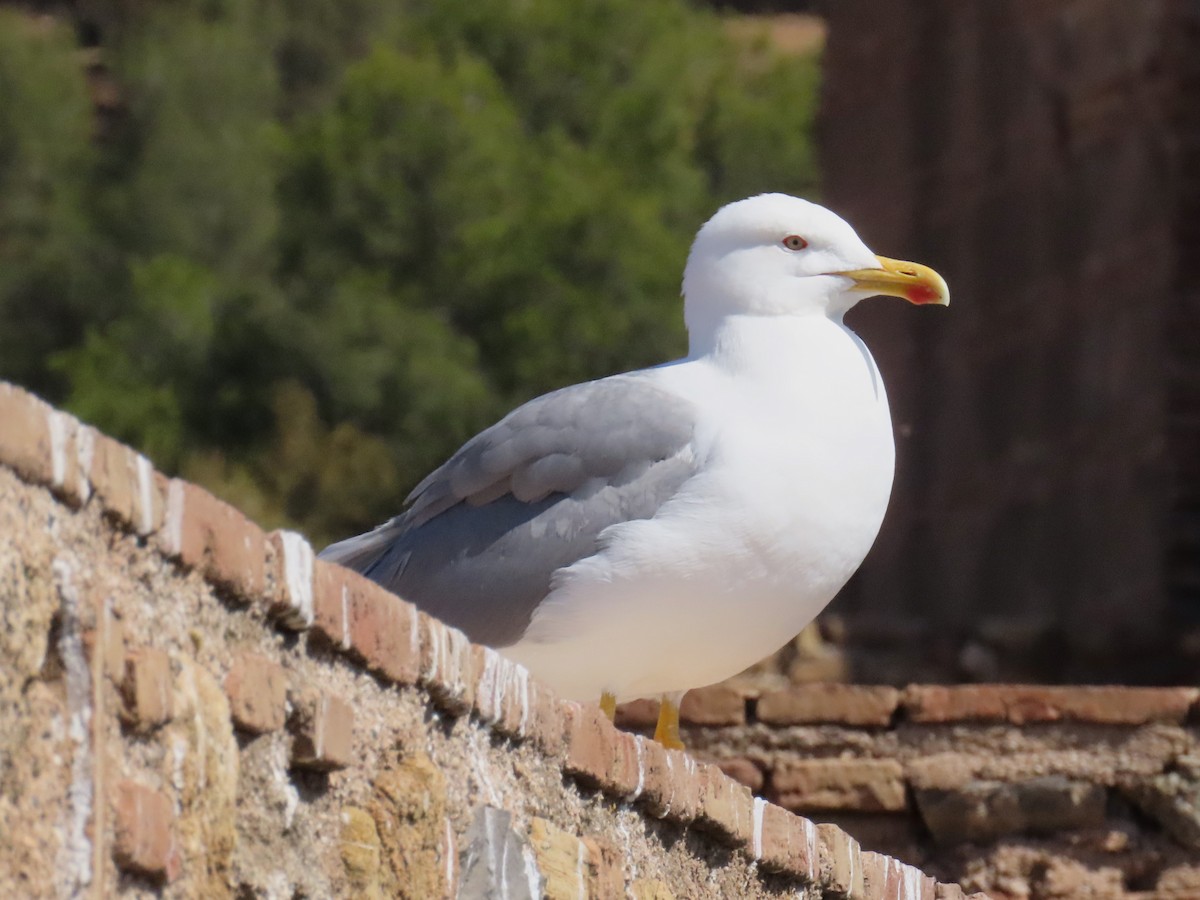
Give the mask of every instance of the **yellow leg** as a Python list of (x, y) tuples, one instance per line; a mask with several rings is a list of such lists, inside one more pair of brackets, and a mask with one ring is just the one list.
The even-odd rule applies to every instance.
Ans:
[(602, 693), (599, 705), (602, 711), (610, 722), (614, 721), (616, 710), (616, 699), (615, 695), (606, 691)]
[(682, 693), (676, 694), (665, 694), (661, 696), (659, 715), (654, 737), (656, 741), (666, 748), (680, 750), (684, 749), (684, 745), (680, 737), (679, 728), (680, 719), (679, 714), (679, 704), (682, 698)]

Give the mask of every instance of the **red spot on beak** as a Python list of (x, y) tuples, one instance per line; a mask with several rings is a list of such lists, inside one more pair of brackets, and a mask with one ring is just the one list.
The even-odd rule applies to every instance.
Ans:
[(928, 285), (919, 284), (907, 289), (906, 298), (913, 304), (920, 305), (939, 302), (940, 297), (937, 291)]

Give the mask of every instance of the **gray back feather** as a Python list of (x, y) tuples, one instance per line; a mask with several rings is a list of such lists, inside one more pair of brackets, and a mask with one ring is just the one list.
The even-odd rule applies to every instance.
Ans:
[(552, 573), (596, 552), (599, 533), (621, 521), (650, 518), (697, 471), (692, 446), (695, 418), (692, 404), (634, 375), (614, 377), (565, 388), (532, 400), (475, 437), (412, 490), (406, 512), (369, 533), (330, 546), (320, 556), (355, 569), (432, 614), (463, 630), (473, 641), (504, 647), (519, 640), (549, 588)]

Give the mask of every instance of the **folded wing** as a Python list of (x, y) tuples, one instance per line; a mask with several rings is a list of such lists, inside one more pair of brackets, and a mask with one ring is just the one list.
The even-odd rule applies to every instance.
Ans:
[(552, 573), (596, 552), (598, 536), (609, 526), (624, 521), (649, 518), (697, 471), (694, 447), (695, 411), (691, 403), (655, 385), (643, 374), (631, 374), (568, 387), (530, 401), (472, 439), (412, 491), (405, 512), (371, 532), (330, 546), (320, 556), (357, 570), (430, 613), (464, 630), (473, 641), (500, 647), (519, 641), (550, 585)]

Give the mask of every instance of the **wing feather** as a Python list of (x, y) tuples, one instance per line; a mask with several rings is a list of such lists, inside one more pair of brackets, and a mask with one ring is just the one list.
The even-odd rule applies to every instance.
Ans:
[(598, 534), (613, 523), (651, 517), (696, 472), (694, 405), (635, 373), (564, 388), (530, 401), (472, 439), (412, 491), (405, 512), (375, 530), (328, 547), (321, 556), (354, 568), (464, 631), (475, 641), (502, 646), (518, 641), (548, 589), (554, 572), (596, 552)]

